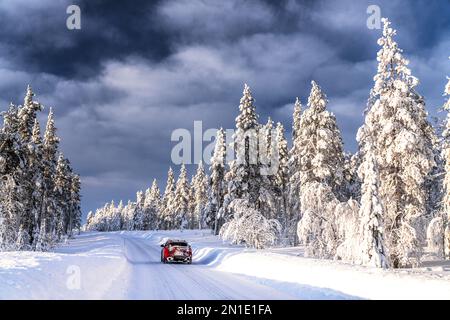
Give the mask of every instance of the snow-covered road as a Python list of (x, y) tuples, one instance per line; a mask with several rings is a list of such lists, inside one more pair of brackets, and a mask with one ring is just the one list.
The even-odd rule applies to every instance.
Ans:
[(122, 234), (123, 244), (124, 255), (127, 262), (125, 269), (118, 277), (110, 291), (120, 294), (120, 298), (129, 299), (271, 299), (275, 298), (282, 299), (296, 298), (268, 287), (252, 282), (240, 276), (217, 271), (208, 266), (194, 261), (193, 265), (177, 264), (161, 264), (160, 259), (160, 247), (158, 242)]
[[(360, 267), (336, 261), (303, 258), (301, 247), (263, 250), (248, 249), (223, 242), (206, 230), (181, 231), (111, 232), (107, 233), (95, 232), (84, 233), (57, 248), (52, 252), (0, 252), (0, 299), (360, 299), (450, 299), (450, 262), (435, 263), (418, 269), (392, 270), (383, 270)], [(160, 259), (160, 244), (168, 238), (184, 238), (192, 244), (194, 256), (192, 265), (176, 264), (161, 264)]]
[[(215, 266), (224, 250), (229, 254), (242, 251), (242, 248), (222, 244), (217, 238), (206, 234), (202, 231), (186, 232), (118, 232), (104, 233), (94, 232), (84, 233), (58, 248), (53, 252), (44, 253), (34, 252), (8, 252), (0, 253), (0, 299), (217, 299), (298, 299), (299, 296), (271, 285), (270, 281), (265, 282), (252, 277), (217, 270)], [(160, 259), (160, 244), (166, 237), (179, 238), (184, 237), (193, 241), (194, 259), (192, 265), (178, 264), (161, 264)], [(315, 294), (326, 299), (328, 293), (319, 288)], [(337, 295), (330, 298), (346, 298), (346, 295)], [(197, 241), (204, 238), (207, 243)], [(216, 248), (212, 251), (210, 245)], [(310, 287), (305, 293), (310, 293)]]

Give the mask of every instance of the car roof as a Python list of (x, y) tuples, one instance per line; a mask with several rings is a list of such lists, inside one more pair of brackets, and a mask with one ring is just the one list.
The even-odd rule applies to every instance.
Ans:
[(176, 242), (185, 243), (189, 243), (185, 240), (180, 240), (174, 239), (170, 239), (166, 241), (169, 242)]

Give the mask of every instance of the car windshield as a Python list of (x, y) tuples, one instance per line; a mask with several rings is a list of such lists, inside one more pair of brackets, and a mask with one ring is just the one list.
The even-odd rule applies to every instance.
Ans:
[(189, 245), (185, 242), (173, 242), (171, 243), (170, 244), (170, 245), (175, 246), (181, 246), (185, 247)]

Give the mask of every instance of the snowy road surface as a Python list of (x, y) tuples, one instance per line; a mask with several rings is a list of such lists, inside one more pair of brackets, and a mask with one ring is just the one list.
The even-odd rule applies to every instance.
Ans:
[(251, 282), (243, 277), (214, 270), (205, 265), (195, 263), (191, 265), (177, 264), (161, 264), (160, 259), (160, 248), (157, 243), (130, 236), (123, 236), (124, 246), (124, 253), (127, 263), (124, 271), (113, 285), (111, 292), (119, 294), (119, 298), (132, 299), (270, 299), (275, 298), (288, 299), (293, 297), (266, 286)]
[[(411, 298), (425, 298), (450, 299), (450, 265), (446, 262), (412, 270), (387, 271), (353, 266), (334, 261), (308, 259), (303, 257), (301, 248), (282, 248), (266, 250), (255, 250), (227, 244), (203, 230), (186, 231), (83, 233), (51, 252), (0, 252), (0, 299), (335, 299), (382, 298), (386, 299)], [(160, 245), (167, 238), (184, 238), (192, 244), (194, 256), (192, 265), (160, 263)]]
[[(294, 294), (279, 282), (271, 281), (217, 270), (215, 267), (224, 252), (232, 254), (245, 249), (224, 244), (203, 231), (181, 233), (176, 232), (136, 232), (84, 233), (50, 253), (16, 252), (0, 253), (0, 298), (39, 299), (290, 299), (307, 298), (340, 299), (351, 298), (351, 296), (326, 289), (304, 286), (303, 294)], [(178, 264), (161, 264), (160, 259), (160, 245), (167, 237), (193, 240), (194, 259), (192, 265)], [(195, 241), (199, 239), (206, 240), (206, 242)]]

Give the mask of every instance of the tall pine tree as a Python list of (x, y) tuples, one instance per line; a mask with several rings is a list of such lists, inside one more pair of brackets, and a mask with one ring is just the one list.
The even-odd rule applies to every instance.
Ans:
[(183, 229), (188, 227), (188, 221), (190, 198), (190, 185), (187, 176), (187, 172), (184, 164), (183, 163), (180, 170), (180, 174), (177, 181), (175, 190), (173, 211), (174, 215), (174, 223), (173, 227), (177, 229)]
[[(443, 156), (445, 163), (444, 193), (443, 201), (443, 205), (444, 217), (443, 217), (445, 229), (444, 234), (444, 254), (447, 259), (450, 259), (450, 112), (450, 98), (448, 98), (443, 108), (448, 112), (447, 115), (445, 129), (443, 132), (444, 145), (443, 150)], [(445, 95), (450, 97), (450, 77), (445, 88)]]
[(378, 71), (374, 78), (375, 84), (371, 94), (364, 124), (359, 130), (357, 138), (360, 144), (360, 150), (363, 160), (372, 151), (380, 176), (380, 198), (385, 209), (385, 229), (386, 245), (390, 255), (390, 261), (394, 267), (418, 265), (421, 254), (421, 249), (424, 242), (424, 216), (426, 212), (426, 203), (427, 193), (424, 186), (429, 173), (435, 165), (433, 147), (436, 138), (433, 129), (427, 119), (424, 100), (415, 90), (418, 80), (412, 76), (407, 66), (409, 62), (402, 56), (402, 51), (394, 40), (396, 33), (387, 19), (383, 19), (383, 36), (377, 41), (381, 48), (377, 54), (378, 66)]
[(308, 108), (301, 116), (300, 130), (296, 139), (297, 145), (299, 178), (301, 186), (300, 195), (302, 216), (298, 226), (298, 237), (306, 245), (306, 252), (309, 256), (330, 258), (334, 256), (339, 244), (334, 211), (339, 199), (343, 198), (342, 193), (344, 159), (342, 138), (334, 115), (326, 110), (327, 98), (316, 82), (312, 81), (312, 87), (308, 102)]
[(222, 128), (217, 131), (215, 147), (213, 155), (211, 159), (209, 185), (209, 191), (207, 213), (205, 223), (212, 229), (217, 235), (224, 220), (224, 212), (223, 203), (226, 191), (225, 177), (226, 169), (226, 145), (225, 132)]

